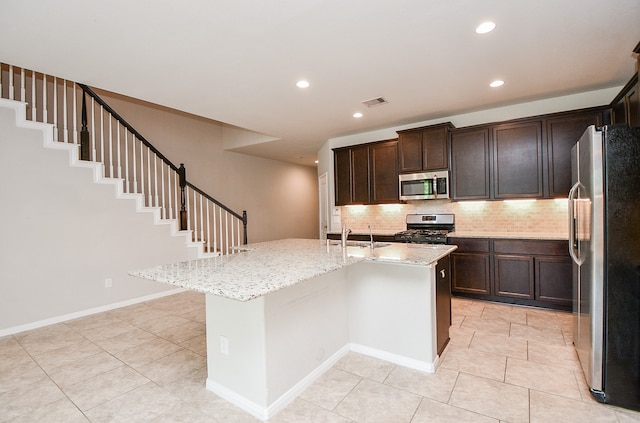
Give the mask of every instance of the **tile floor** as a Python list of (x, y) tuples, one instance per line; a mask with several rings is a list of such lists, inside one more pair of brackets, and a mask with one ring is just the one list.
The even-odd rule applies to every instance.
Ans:
[[(599, 404), (590, 398), (571, 342), (571, 314), (459, 299), (454, 299), (451, 341), (435, 374), (426, 374), (350, 352), (287, 408), (270, 421), (277, 423), (290, 422), (382, 422), (386, 423), (459, 422), (640, 422), (640, 413)], [(0, 338), (0, 422), (258, 422), (254, 418), (205, 389), (206, 368), (204, 295), (185, 291), (176, 295), (31, 331)]]

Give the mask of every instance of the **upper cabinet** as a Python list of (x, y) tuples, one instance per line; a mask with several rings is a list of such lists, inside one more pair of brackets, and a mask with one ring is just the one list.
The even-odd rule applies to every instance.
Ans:
[(545, 120), (546, 136), (546, 149), (548, 160), (548, 197), (566, 197), (571, 187), (571, 149), (589, 125), (603, 126), (603, 110), (599, 109), (587, 109), (571, 113), (565, 113), (554, 117), (550, 117)]
[(640, 41), (633, 50), (637, 57), (636, 72), (630, 80), (621, 91), (614, 99), (611, 103), (612, 121), (613, 124), (626, 124), (633, 127), (640, 127), (640, 87), (638, 73), (638, 69), (640, 69)]
[(451, 130), (450, 140), (451, 158), (451, 191), (453, 200), (552, 198), (567, 197), (571, 184), (571, 149), (589, 125), (603, 125), (605, 118), (604, 107), (599, 107), (478, 126)]
[(493, 154), (493, 189), (495, 199), (526, 198), (535, 198), (543, 196), (543, 158), (542, 125), (540, 121), (529, 121), (521, 123), (498, 125), (492, 127)]
[(405, 173), (440, 170), (448, 168), (448, 159), (449, 155), (448, 146), (448, 140), (449, 130), (454, 127), (450, 122), (431, 126), (401, 131), (398, 131), (399, 173)]
[(355, 204), (373, 204), (399, 202), (398, 187), (398, 140), (391, 140), (334, 149), (335, 202), (336, 206)]

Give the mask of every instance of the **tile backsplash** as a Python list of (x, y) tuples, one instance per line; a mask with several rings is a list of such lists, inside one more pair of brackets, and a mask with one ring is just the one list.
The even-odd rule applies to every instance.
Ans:
[(342, 224), (354, 230), (366, 229), (369, 224), (375, 230), (387, 230), (400, 231), (406, 229), (405, 218), (407, 214), (418, 213), (455, 213), (455, 221), (456, 231), (463, 232), (510, 232), (551, 233), (566, 234), (568, 230), (568, 201), (564, 199), (547, 200), (525, 201), (521, 200), (509, 201), (452, 202), (447, 200), (414, 201), (403, 204), (357, 206), (341, 207), (341, 218)]

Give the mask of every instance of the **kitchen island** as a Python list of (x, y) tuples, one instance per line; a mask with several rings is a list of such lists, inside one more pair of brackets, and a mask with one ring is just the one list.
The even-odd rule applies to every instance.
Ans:
[(317, 240), (288, 239), (247, 245), (230, 255), (160, 266), (130, 273), (136, 276), (206, 293), (207, 364), (208, 368), (207, 388), (261, 419), (268, 419), (284, 407), (350, 350), (427, 372), (434, 372), (438, 362), (436, 339), (436, 263), (457, 248), (450, 245), (380, 244), (358, 243), (345, 247)]

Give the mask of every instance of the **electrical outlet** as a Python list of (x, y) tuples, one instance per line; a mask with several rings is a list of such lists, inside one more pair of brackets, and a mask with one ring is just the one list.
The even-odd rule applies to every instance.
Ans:
[(105, 288), (111, 288), (112, 286), (112, 279), (110, 278), (106, 278), (104, 284), (105, 282)]
[(224, 355), (228, 355), (229, 351), (228, 338), (224, 336), (220, 336), (220, 352)]

